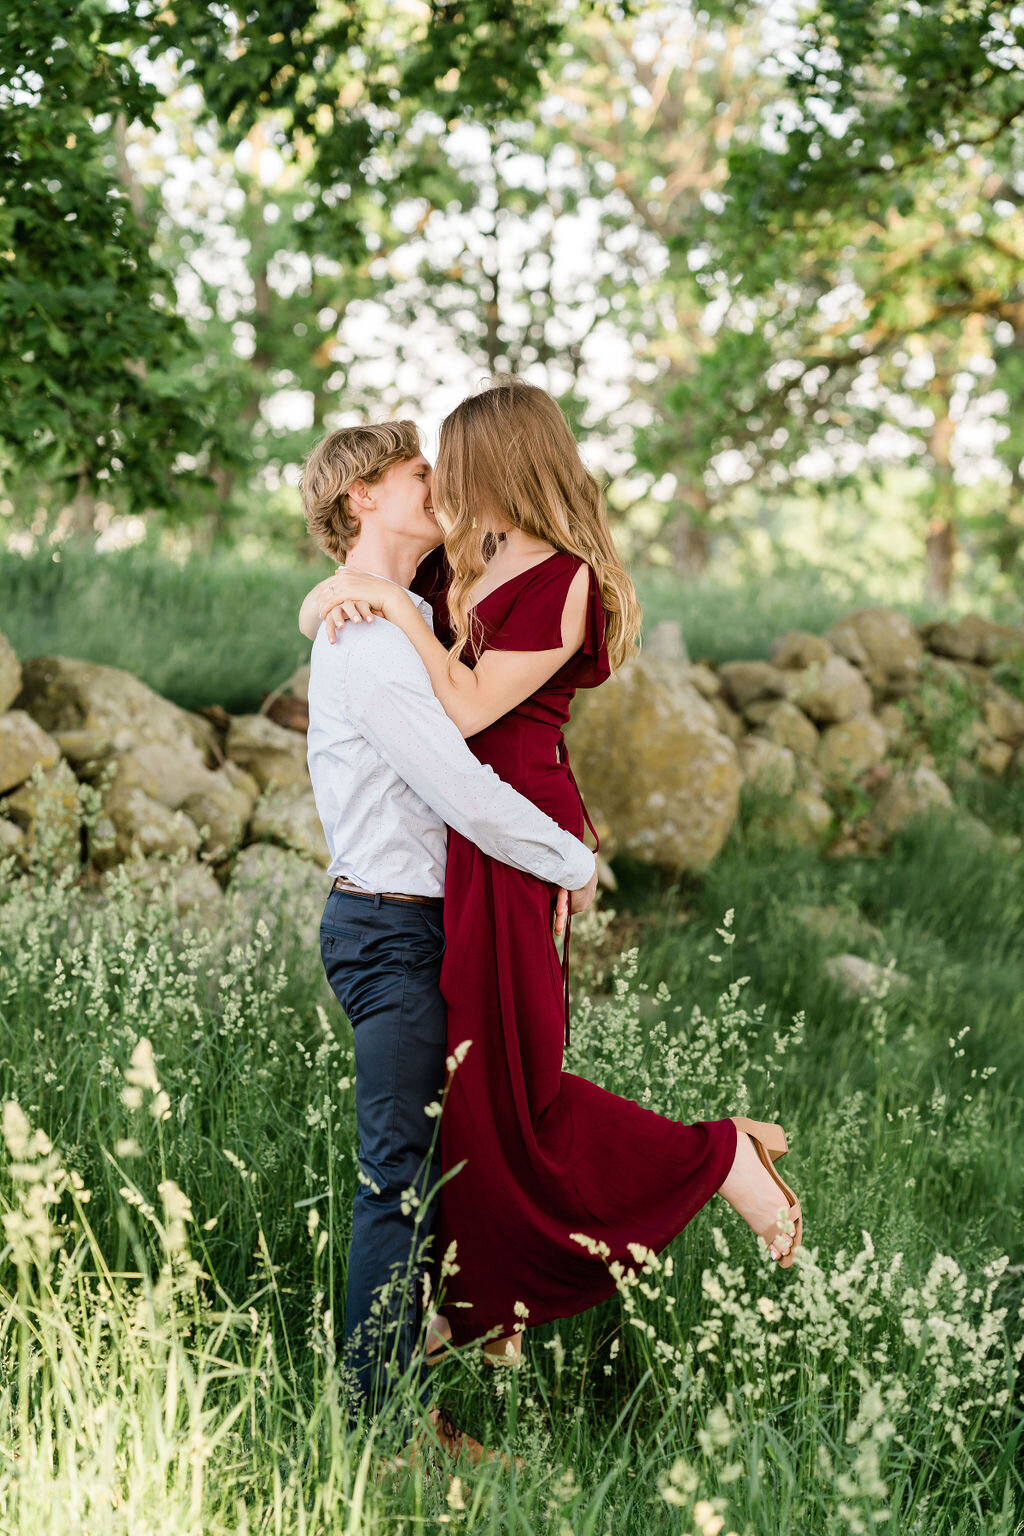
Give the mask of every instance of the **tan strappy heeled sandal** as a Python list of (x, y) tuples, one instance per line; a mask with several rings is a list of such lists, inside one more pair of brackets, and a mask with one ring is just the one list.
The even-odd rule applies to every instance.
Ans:
[(782, 1269), (792, 1267), (795, 1251), (802, 1243), (802, 1214), (800, 1204), (795, 1193), (780, 1177), (772, 1164), (789, 1150), (787, 1139), (781, 1124), (754, 1121), (744, 1116), (732, 1116), (739, 1134), (746, 1133), (752, 1140), (759, 1159), (771, 1176), (785, 1197), (787, 1205), (786, 1224), (792, 1224), (793, 1230), (790, 1235), (780, 1223), (774, 1223), (764, 1231), (756, 1234), (768, 1248), (778, 1237), (791, 1236), (790, 1248), (777, 1262)]

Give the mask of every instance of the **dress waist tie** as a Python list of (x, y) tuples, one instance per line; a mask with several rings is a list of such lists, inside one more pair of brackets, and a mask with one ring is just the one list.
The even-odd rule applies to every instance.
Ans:
[[(570, 953), (572, 922), (571, 898), (570, 892), (570, 908), (567, 915), (562, 954), (562, 969), (565, 1025), (564, 1034), (564, 1044), (567, 1049), (570, 1044)], [(595, 840), (595, 852), (600, 848), (600, 840), (587, 809), (571, 766), (564, 737), (561, 733), (558, 740), (559, 761), (567, 767), (569, 778), (578, 796), (585, 823)]]

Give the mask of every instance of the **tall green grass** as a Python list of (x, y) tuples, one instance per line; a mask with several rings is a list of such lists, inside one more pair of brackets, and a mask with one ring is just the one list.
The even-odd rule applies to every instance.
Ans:
[(56, 653), (128, 669), (161, 694), (191, 710), (216, 703), (236, 714), (255, 710), (266, 693), (289, 677), (309, 657), (309, 646), (297, 629), (297, 615), (302, 596), (332, 568), (322, 559), (309, 565), (246, 561), (232, 555), (192, 555), (184, 564), (144, 547), (101, 555), (88, 546), (64, 546), (57, 561), (46, 550), (27, 557), (0, 554), (0, 625), (21, 658)]
[[(706, 878), (674, 884), (626, 867), (613, 918), (581, 925), (580, 959), (599, 977), (603, 946), (627, 953), (577, 1006), (568, 1066), (679, 1119), (743, 1112), (783, 1119), (792, 1141), (787, 1170), (805, 1205), (806, 1249), (792, 1272), (774, 1270), (737, 1216), (716, 1199), (657, 1262), (638, 1250), (611, 1303), (527, 1334), (522, 1373), (489, 1371), (473, 1353), (440, 1368), (438, 1390), (473, 1433), (526, 1459), (523, 1472), (461, 1468), (458, 1486), (432, 1461), (377, 1483), (377, 1455), (391, 1448), (388, 1425), (348, 1429), (331, 1339), (340, 1314), (356, 1167), (351, 1035), (338, 1009), (327, 1004), (312, 935), (222, 923), (216, 938), (182, 932), (168, 898), (142, 901), (122, 872), (98, 890), (56, 870), (0, 884), (0, 1084), (8, 1158), (0, 1177), (5, 1239), (0, 1271), (0, 1533), (414, 1532), (453, 1524), (475, 1532), (570, 1533), (913, 1533), (1008, 1536), (1022, 1529), (1020, 1358), (1024, 1335), (1020, 1160), (1024, 883), (1020, 863), (939, 821), (908, 833), (885, 859), (828, 862), (799, 849), (771, 857), (736, 833)], [(822, 973), (828, 952), (849, 948), (900, 968), (912, 985), (860, 1003), (843, 998)], [(835, 908), (832, 938), (814, 937), (807, 909)]]
[[(306, 564), (269, 561), (265, 564), (227, 554), (193, 555), (181, 563), (147, 546), (101, 555), (88, 546), (65, 545), (56, 560), (46, 549), (27, 557), (0, 554), (0, 625), (21, 657), (59, 653), (129, 669), (162, 694), (190, 709), (217, 703), (235, 713), (257, 709), (262, 697), (308, 658), (309, 647), (297, 630), (298, 606), (307, 589), (331, 570), (322, 558)], [(751, 573), (741, 581), (716, 577), (685, 583), (666, 573), (645, 570), (636, 574), (647, 630), (664, 618), (679, 622), (691, 656), (715, 660), (766, 655), (773, 636), (793, 627), (820, 632), (851, 608), (880, 600), (879, 590), (858, 580), (822, 582), (808, 569), (795, 568), (773, 573)], [(908, 609), (918, 619), (939, 611), (919, 603)]]

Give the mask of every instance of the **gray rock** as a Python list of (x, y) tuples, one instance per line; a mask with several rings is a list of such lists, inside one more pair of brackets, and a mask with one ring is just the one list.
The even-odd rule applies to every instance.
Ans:
[(773, 806), (769, 814), (762, 813), (759, 819), (760, 832), (776, 845), (782, 847), (789, 845), (812, 846), (821, 843), (832, 830), (834, 822), (833, 812), (826, 799), (813, 787), (801, 787), (795, 789), (781, 805)]
[(649, 659), (671, 662), (686, 665), (689, 660), (681, 626), (677, 620), (663, 620), (653, 626), (643, 645), (644, 652)]
[(24, 664), (22, 689), (17, 701), (44, 729), (56, 738), (63, 754), (75, 765), (127, 752), (150, 742), (181, 750), (184, 742), (191, 742), (203, 753), (206, 742), (193, 716), (157, 694), (124, 670), (64, 657), (40, 657)]
[(282, 925), (291, 929), (312, 949), (318, 942), (319, 924), (330, 889), (330, 882), (323, 869), (291, 851), (269, 844), (253, 844), (236, 855), (228, 888), (233, 922), (237, 930), (249, 929), (261, 918), (273, 930)]
[(870, 716), (862, 716), (825, 727), (817, 747), (815, 762), (825, 776), (832, 780), (853, 780), (882, 761), (888, 745), (885, 729), (878, 720)]
[(251, 776), (229, 760), (220, 771), (210, 775), (206, 786), (187, 797), (180, 807), (199, 828), (204, 853), (213, 858), (220, 858), (234, 851), (244, 839), (259, 795), (259, 786)]
[(985, 722), (996, 739), (1013, 747), (1024, 740), (1024, 703), (1014, 695), (994, 684), (990, 684), (983, 708)]
[(1010, 768), (1014, 757), (1013, 747), (1007, 742), (998, 740), (982, 745), (977, 755), (977, 765), (981, 771), (991, 777), (1002, 778)]
[(741, 711), (756, 700), (783, 697), (787, 691), (787, 681), (780, 669), (763, 660), (726, 662), (719, 667), (718, 674), (731, 702)]
[(843, 657), (834, 654), (822, 666), (815, 665), (798, 674), (791, 674), (796, 680), (790, 692), (790, 699), (815, 721), (824, 724), (834, 723), (871, 712), (872, 696), (870, 686), (858, 670)]
[(739, 758), (744, 780), (752, 789), (768, 794), (790, 795), (796, 784), (796, 765), (794, 755), (788, 748), (762, 737), (749, 734), (738, 743)]
[(25, 832), (12, 821), (0, 816), (0, 860), (17, 851), (24, 841)]
[(280, 726), (300, 733), (304, 736), (308, 729), (309, 721), (308, 695), (310, 672), (310, 667), (308, 663), (299, 669), (281, 686), (273, 691), (263, 702), (260, 712)]
[(955, 622), (939, 621), (922, 626), (922, 633), (929, 649), (941, 655), (964, 661), (990, 666), (1000, 662), (1017, 660), (1024, 656), (1024, 630), (993, 622), (973, 613)]
[(240, 846), (247, 833), (251, 811), (250, 803), (246, 797), (240, 795), (227, 783), (213, 791), (202, 792), (188, 797), (181, 808), (198, 829), (202, 853), (216, 860), (226, 857)]
[(277, 695), (298, 699), (304, 702), (308, 702), (308, 694), (311, 665), (307, 663), (297, 669), (283, 686), (275, 691)]
[(730, 708), (723, 697), (717, 696), (708, 700), (711, 706), (713, 714), (713, 723), (720, 732), (736, 743), (746, 734), (746, 730), (743, 717)]
[(848, 908), (833, 904), (818, 905), (798, 905), (792, 909), (792, 916), (797, 923), (815, 937), (825, 942), (844, 939), (863, 945), (881, 943), (883, 934), (854, 907)]
[(250, 841), (275, 843), (318, 863), (326, 870), (330, 858), (311, 787), (294, 786), (268, 791), (257, 804), (253, 813), (249, 831)]
[(59, 867), (79, 864), (81, 856), (81, 836), (80, 785), (67, 763), (60, 760), (54, 767), (33, 772), (33, 776), (0, 802), (0, 815), (14, 823), (24, 835), (18, 853), (27, 861), (38, 857)]
[(798, 757), (810, 757), (815, 753), (818, 743), (818, 732), (813, 723), (799, 707), (787, 700), (766, 702), (757, 708), (765, 710), (758, 721), (758, 733), (782, 746), (786, 747)]
[(721, 682), (713, 668), (705, 663), (692, 663), (685, 670), (685, 680), (704, 698), (712, 700), (721, 694), (722, 688)]
[(80, 771), (83, 778), (93, 782), (106, 775), (109, 789), (138, 789), (172, 810), (180, 809), (189, 797), (203, 792), (218, 783), (218, 775), (206, 767), (202, 754), (191, 739), (186, 738), (176, 743), (145, 742), (124, 752), (115, 754), (109, 759), (82, 765)]
[(933, 768), (923, 762), (896, 773), (883, 788), (871, 812), (870, 821), (875, 831), (885, 836), (890, 836), (900, 831), (921, 815), (934, 811), (950, 811), (953, 807), (953, 799), (949, 788)]
[(576, 775), (607, 854), (625, 853), (641, 861), (674, 870), (706, 868), (723, 843), (737, 812), (741, 776), (734, 744), (716, 728), (714, 707), (682, 679), (667, 675), (663, 665), (641, 655), (622, 666), (602, 688), (578, 693), (567, 735)]
[(827, 633), (826, 638), (836, 651), (861, 670), (873, 687), (883, 690), (893, 684), (901, 684), (914, 679), (918, 674), (924, 648), (917, 632), (909, 619), (897, 611), (880, 607), (870, 607), (854, 611), (840, 619)]
[(179, 863), (150, 857), (123, 866), (133, 886), (142, 893), (155, 893), (166, 889), (175, 918), (189, 918), (188, 926), (195, 930), (205, 927), (214, 933), (224, 922), (227, 898), (208, 866), (193, 862)]
[(24, 711), (13, 710), (0, 716), (0, 793), (5, 793), (26, 781), (37, 764), (45, 768), (53, 767), (59, 760), (60, 752), (56, 742)]
[(97, 824), (94, 860), (98, 868), (106, 869), (140, 854), (144, 859), (156, 855), (170, 856), (183, 851), (191, 855), (199, 852), (200, 840), (196, 826), (185, 813), (172, 810), (138, 788), (121, 787), (113, 790), (106, 798), (100, 820)]
[(778, 668), (803, 670), (812, 665), (824, 665), (832, 654), (832, 648), (826, 639), (805, 631), (795, 630), (784, 633), (774, 640), (770, 649), (770, 659)]
[(854, 954), (843, 954), (830, 957), (825, 962), (823, 968), (826, 974), (847, 996), (857, 999), (878, 1000), (890, 993), (903, 991), (912, 985), (911, 978), (889, 966), (884, 967)]
[(887, 745), (889, 749), (901, 749), (907, 744), (909, 737), (907, 721), (904, 710), (900, 705), (891, 702), (881, 705), (876, 717), (886, 734)]
[(7, 710), (17, 697), (21, 688), (22, 670), (17, 656), (5, 635), (0, 630), (0, 713)]
[(278, 725), (263, 715), (234, 717), (228, 731), (225, 748), (228, 758), (252, 776), (263, 790), (273, 784), (276, 788), (309, 787), (305, 736)]
[(791, 813), (794, 840), (803, 843), (817, 842), (831, 830), (834, 823), (834, 814), (827, 800), (814, 789), (809, 788), (797, 788), (792, 798)]

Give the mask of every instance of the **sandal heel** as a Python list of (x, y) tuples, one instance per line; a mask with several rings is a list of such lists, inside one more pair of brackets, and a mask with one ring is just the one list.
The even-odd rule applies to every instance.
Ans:
[(739, 1132), (744, 1132), (751, 1136), (755, 1141), (759, 1141), (774, 1161), (788, 1153), (788, 1142), (783, 1127), (777, 1123), (761, 1122), (742, 1116), (731, 1117)]
[(778, 1222), (756, 1236), (769, 1248), (775, 1238), (784, 1235), (792, 1237), (790, 1248), (777, 1262), (781, 1268), (792, 1268), (795, 1252), (802, 1242), (802, 1213), (800, 1203), (795, 1193), (774, 1169), (773, 1162), (788, 1152), (788, 1142), (782, 1126), (775, 1123), (754, 1121), (744, 1116), (731, 1117), (739, 1132), (750, 1136), (759, 1160), (772, 1177), (785, 1199), (786, 1205), (786, 1221), (794, 1226), (792, 1234), (784, 1233)]

